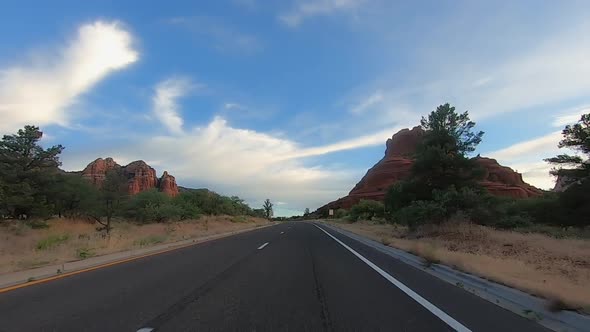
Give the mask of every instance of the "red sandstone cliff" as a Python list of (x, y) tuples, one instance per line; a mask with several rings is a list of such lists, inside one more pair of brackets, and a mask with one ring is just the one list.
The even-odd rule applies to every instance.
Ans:
[(94, 161), (87, 165), (87, 166), (82, 172), (82, 177), (89, 181), (95, 186), (99, 188), (101, 187), (106, 175), (107, 171), (115, 169), (118, 170), (122, 167), (111, 158), (107, 158), (105, 159), (99, 158)]
[(90, 181), (95, 186), (100, 188), (105, 178), (107, 171), (114, 170), (124, 175), (128, 180), (127, 193), (132, 195), (144, 191), (156, 188), (160, 191), (165, 193), (170, 196), (176, 196), (178, 193), (178, 187), (174, 177), (165, 172), (160, 180), (156, 177), (156, 170), (143, 161), (135, 161), (125, 166), (121, 166), (115, 162), (111, 157), (106, 159), (98, 158), (87, 166), (82, 172), (82, 177)]
[[(346, 196), (327, 204), (318, 210), (343, 208), (347, 209), (362, 199), (369, 199), (383, 201), (388, 188), (398, 181), (409, 177), (413, 161), (413, 155), (424, 134), (420, 126), (410, 129), (403, 129), (387, 140), (385, 155), (380, 161), (367, 171), (365, 175)], [(491, 194), (519, 198), (527, 198), (541, 195), (542, 191), (524, 182), (521, 175), (510, 168), (498, 164), (496, 160), (477, 156), (475, 160), (485, 169), (484, 179), (480, 182)]]
[(173, 197), (179, 194), (179, 190), (175, 180), (174, 176), (169, 175), (167, 171), (164, 171), (163, 175), (162, 176), (159, 181), (159, 188), (161, 192), (168, 194), (168, 195)]

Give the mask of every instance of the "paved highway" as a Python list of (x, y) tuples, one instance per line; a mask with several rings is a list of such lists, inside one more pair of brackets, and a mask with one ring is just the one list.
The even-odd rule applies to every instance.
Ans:
[(520, 331), (547, 331), (543, 327), (475, 296), (457, 287), (441, 281), (418, 269), (409, 266), (345, 236), (327, 229), (323, 230), (310, 223), (284, 223), (278, 225), (200, 244), (190, 247), (15, 290), (0, 294), (0, 331), (247, 331)]

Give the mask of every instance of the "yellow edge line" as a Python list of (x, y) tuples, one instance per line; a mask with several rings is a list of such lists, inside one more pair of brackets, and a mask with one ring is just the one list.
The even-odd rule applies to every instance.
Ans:
[(164, 250), (132, 257), (107, 263), (105, 263), (95, 266), (61, 274), (37, 280), (27, 282), (3, 288), (0, 288), (0, 294), (14, 290), (59, 279), (99, 269), (124, 263), (132, 261), (151, 256), (153, 256), (180, 249), (192, 246), (198, 244), (241, 233), (258, 229), (262, 227), (257, 228), (249, 229), (242, 232), (228, 234), (217, 237), (201, 240), (203, 241), (196, 241), (185, 245), (181, 245), (177, 247), (169, 248)]

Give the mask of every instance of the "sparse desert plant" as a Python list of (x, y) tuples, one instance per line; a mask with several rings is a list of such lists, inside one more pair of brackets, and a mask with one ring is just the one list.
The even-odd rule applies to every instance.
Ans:
[(76, 256), (81, 259), (84, 259), (89, 258), (95, 256), (95, 254), (92, 249), (88, 248), (78, 248), (76, 251)]
[(146, 237), (136, 241), (135, 244), (141, 247), (148, 246), (164, 242), (166, 239), (166, 237), (162, 235), (153, 235)]
[(58, 235), (51, 235), (41, 240), (37, 243), (36, 248), (38, 250), (45, 250), (53, 248), (58, 246), (68, 241), (71, 235), (67, 234), (60, 234)]

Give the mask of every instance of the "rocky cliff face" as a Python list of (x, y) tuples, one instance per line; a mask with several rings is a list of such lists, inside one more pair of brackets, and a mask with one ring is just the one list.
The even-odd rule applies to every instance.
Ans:
[(165, 193), (173, 197), (179, 194), (179, 189), (176, 183), (175, 178), (175, 177), (168, 174), (165, 170), (162, 176), (159, 181), (159, 187), (160, 191)]
[(171, 196), (176, 196), (178, 193), (178, 187), (174, 177), (165, 172), (160, 180), (156, 175), (156, 170), (143, 161), (135, 161), (125, 166), (118, 165), (112, 158), (98, 158), (87, 166), (82, 172), (82, 177), (90, 181), (95, 186), (100, 188), (105, 179), (107, 171), (114, 170), (125, 176), (128, 180), (127, 189), (127, 193), (132, 195), (137, 193), (155, 188)]
[[(368, 199), (383, 201), (388, 188), (400, 180), (409, 178), (413, 161), (413, 155), (424, 134), (423, 130), (418, 126), (411, 129), (403, 129), (387, 140), (385, 155), (380, 161), (367, 171), (365, 175), (346, 196), (324, 206), (318, 210), (343, 208), (348, 209), (362, 199)], [(542, 191), (524, 182), (520, 174), (507, 167), (499, 165), (496, 160), (477, 156), (476, 160), (485, 170), (485, 176), (481, 183), (491, 194), (519, 198), (524, 198), (542, 195)]]
[(136, 194), (140, 192), (152, 189), (158, 187), (158, 179), (156, 176), (156, 171), (151, 167), (141, 160), (130, 163), (124, 167), (124, 173), (129, 180), (128, 187), (128, 194)]
[(106, 176), (107, 171), (115, 169), (116, 170), (120, 170), (121, 166), (115, 162), (112, 158), (107, 158), (105, 159), (99, 158), (87, 165), (87, 166), (82, 172), (82, 177), (89, 181), (95, 186), (99, 188), (102, 187), (102, 183), (103, 183)]

